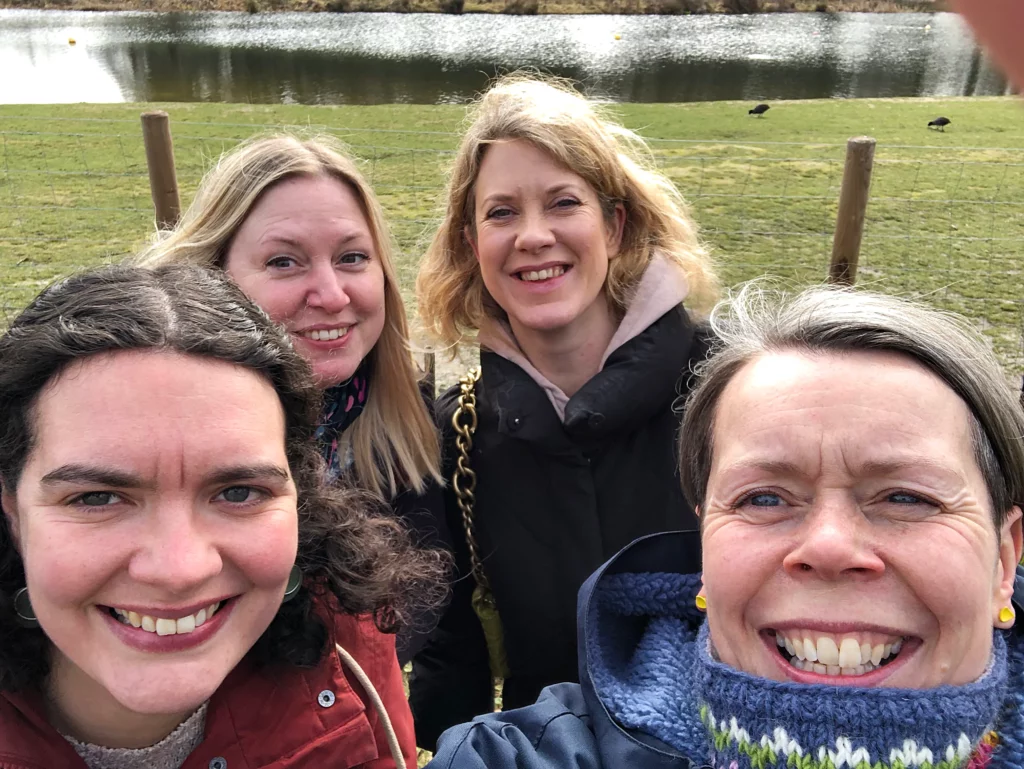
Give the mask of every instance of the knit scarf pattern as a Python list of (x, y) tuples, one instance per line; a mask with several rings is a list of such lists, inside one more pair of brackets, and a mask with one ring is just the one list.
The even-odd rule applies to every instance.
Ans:
[[(716, 660), (706, 625), (692, 603), (700, 584), (698, 575), (660, 574), (620, 574), (606, 577), (599, 588), (598, 605), (588, 630), (592, 680), (602, 700), (620, 726), (656, 738), (701, 766), (725, 769), (1001, 769), (1024, 766), (1024, 641), (995, 630), (992, 659), (986, 672), (972, 684), (923, 690), (824, 686), (771, 681), (736, 670)], [(637, 642), (638, 624), (628, 618), (646, 618)]]
[(339, 450), (340, 437), (362, 412), (365, 407), (369, 388), (369, 381), (365, 367), (361, 365), (350, 379), (326, 390), (324, 394), (324, 410), (315, 435), (327, 466), (326, 478), (329, 483), (335, 481), (348, 469), (352, 462), (351, 451), (345, 457)]

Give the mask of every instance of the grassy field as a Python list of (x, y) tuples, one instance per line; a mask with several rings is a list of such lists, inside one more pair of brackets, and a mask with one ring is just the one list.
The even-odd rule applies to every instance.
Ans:
[[(1021, 338), (1024, 229), (1024, 108), (1012, 98), (779, 101), (763, 119), (747, 116), (748, 104), (720, 103), (614, 105), (608, 109), (651, 140), (656, 160), (686, 195), (718, 261), (726, 286), (768, 273), (800, 285), (821, 280), (827, 268), (847, 138), (867, 133), (878, 141), (859, 280), (887, 292), (922, 296), (939, 306), (966, 313), (981, 324), (1012, 374), (1024, 372)], [(0, 120), (0, 302), (10, 313), (49, 281), (79, 267), (121, 258), (137, 249), (152, 232), (152, 215), (138, 115), (154, 105), (1, 106)], [(351, 144), (389, 213), (402, 250), (400, 276), (408, 300), (422, 247), (434, 223), (440, 187), (464, 112), (457, 106), (314, 107), (257, 105), (161, 104), (171, 115), (182, 200), (188, 202), (203, 171), (218, 154), (253, 133), (286, 124), (335, 133)], [(929, 130), (925, 124), (940, 114), (954, 121), (945, 133)]]

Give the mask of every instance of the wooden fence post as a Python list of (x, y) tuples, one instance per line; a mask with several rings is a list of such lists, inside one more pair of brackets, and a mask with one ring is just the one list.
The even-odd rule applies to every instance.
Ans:
[(838, 211), (836, 220), (829, 276), (829, 283), (852, 285), (855, 281), (873, 164), (873, 158), (876, 141), (868, 136), (848, 139), (846, 158)]
[(168, 114), (163, 111), (145, 112), (141, 116), (142, 128), (152, 196), (158, 229), (171, 229), (176, 225), (180, 215), (180, 204)]

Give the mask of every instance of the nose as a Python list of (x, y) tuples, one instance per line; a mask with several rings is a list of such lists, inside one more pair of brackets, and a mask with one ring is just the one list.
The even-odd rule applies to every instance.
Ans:
[(806, 517), (797, 535), (797, 543), (784, 559), (783, 565), (787, 572), (797, 578), (812, 576), (831, 581), (850, 578), (865, 580), (881, 575), (885, 570), (885, 564), (877, 551), (877, 541), (870, 521), (866, 519), (852, 499), (839, 495), (819, 500)]
[(526, 210), (520, 219), (520, 225), (517, 232), (515, 245), (517, 250), (534, 253), (555, 244), (555, 236), (543, 212)]
[(151, 586), (170, 595), (187, 595), (221, 572), (223, 561), (217, 544), (189, 502), (164, 503), (150, 513), (145, 534), (139, 538), (138, 546), (129, 564), (129, 575), (137, 582)]
[(330, 313), (337, 313), (344, 309), (351, 301), (345, 289), (345, 276), (333, 267), (332, 259), (317, 263), (307, 276), (307, 283), (306, 302), (307, 306), (322, 309)]

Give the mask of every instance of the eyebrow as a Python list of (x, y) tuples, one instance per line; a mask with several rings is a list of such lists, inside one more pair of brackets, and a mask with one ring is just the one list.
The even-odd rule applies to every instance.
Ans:
[(138, 476), (115, 469), (77, 464), (65, 464), (44, 475), (41, 479), (41, 484), (47, 486), (53, 486), (65, 483), (81, 483), (100, 486), (109, 486), (123, 488), (140, 488), (145, 485)]
[[(551, 195), (567, 191), (579, 192), (581, 186), (575, 182), (563, 182), (547, 188), (543, 191), (543, 195)], [(497, 192), (489, 195), (481, 200), (481, 205), (511, 200), (517, 197), (517, 193)]]
[[(141, 488), (148, 485), (138, 476), (111, 468), (97, 467), (79, 464), (66, 464), (42, 476), (41, 485), (54, 486), (61, 484), (85, 484), (121, 488)], [(224, 484), (246, 480), (267, 479), (282, 482), (291, 482), (291, 475), (287, 470), (273, 463), (232, 466), (218, 469), (208, 477), (208, 482), (215, 484)]]
[(219, 469), (209, 477), (209, 482), (217, 485), (247, 480), (266, 479), (286, 483), (292, 480), (291, 476), (288, 470), (272, 463), (262, 463), (250, 465), (240, 465)]
[[(857, 476), (890, 475), (909, 470), (923, 469), (946, 475), (959, 476), (953, 468), (932, 459), (923, 457), (915, 459), (872, 460), (856, 465), (855, 469)], [(803, 476), (807, 474), (799, 464), (783, 460), (755, 460), (739, 462), (724, 469), (731, 471), (754, 470), (782, 476)]]
[[(302, 249), (304, 245), (301, 241), (293, 237), (286, 235), (279, 235), (271, 233), (260, 238), (258, 242), (263, 245), (270, 244), (283, 244), (291, 246), (298, 249)], [(347, 245), (352, 242), (370, 237), (368, 233), (356, 232), (352, 232), (343, 236), (336, 242), (335, 246), (338, 247)]]

